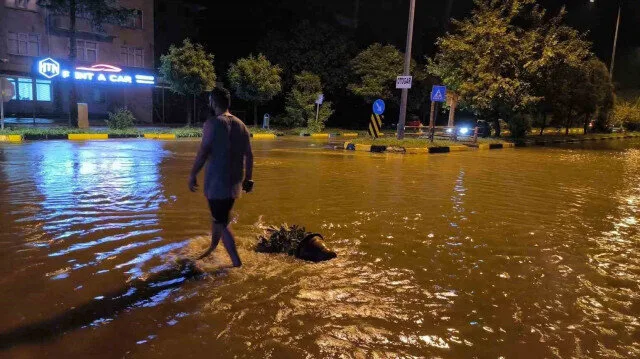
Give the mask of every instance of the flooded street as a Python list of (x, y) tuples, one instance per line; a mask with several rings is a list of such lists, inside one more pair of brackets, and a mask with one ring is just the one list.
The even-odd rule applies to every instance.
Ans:
[[(237, 201), (233, 222), (244, 267), (227, 270), (229, 260), (221, 245), (213, 256), (196, 264), (205, 276), (179, 266), (187, 258), (194, 258), (208, 247), (210, 229), (209, 210), (202, 194), (188, 192), (187, 179), (199, 142), (134, 140), (81, 142), (55, 141), (0, 146), (0, 357), (13, 358), (336, 358), (387, 358), (404, 357), (481, 358), (640, 358), (640, 141), (618, 141), (562, 147), (463, 152), (440, 155), (408, 155), (357, 153), (324, 149), (324, 142), (293, 139), (254, 142), (256, 191)], [(328, 246), (338, 253), (338, 259), (318, 264), (253, 251), (260, 225), (285, 223), (302, 225), (325, 236)]]

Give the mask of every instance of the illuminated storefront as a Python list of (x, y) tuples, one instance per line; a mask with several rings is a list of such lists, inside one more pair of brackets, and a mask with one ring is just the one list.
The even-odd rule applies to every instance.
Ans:
[(16, 90), (13, 100), (7, 106), (24, 117), (42, 117), (63, 118), (68, 116), (69, 96), (72, 84), (77, 88), (78, 102), (88, 103), (90, 119), (105, 119), (108, 113), (125, 106), (131, 109), (140, 122), (149, 122), (152, 110), (152, 90), (156, 82), (156, 77), (150, 71), (140, 68), (127, 68), (106, 64), (83, 65), (71, 66), (68, 61), (48, 57), (33, 60), (31, 73), (7, 75), (8, 80), (13, 84)]
[(74, 68), (63, 61), (50, 58), (46, 58), (35, 62), (34, 76), (43, 77), (50, 80), (55, 79), (63, 81), (72, 81), (81, 82), (87, 84), (91, 83), (97, 85), (112, 85), (131, 86), (135, 85), (146, 86), (151, 86), (155, 85), (155, 77), (151, 74), (142, 72), (138, 69), (127, 71), (119, 67), (107, 64), (97, 64), (90, 66), (77, 66)]

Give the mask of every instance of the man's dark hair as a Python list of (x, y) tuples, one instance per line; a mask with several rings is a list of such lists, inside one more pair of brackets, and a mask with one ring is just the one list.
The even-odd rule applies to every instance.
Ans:
[(225, 110), (229, 109), (231, 105), (231, 97), (230, 93), (227, 89), (220, 87), (215, 87), (210, 93), (210, 97), (217, 106)]

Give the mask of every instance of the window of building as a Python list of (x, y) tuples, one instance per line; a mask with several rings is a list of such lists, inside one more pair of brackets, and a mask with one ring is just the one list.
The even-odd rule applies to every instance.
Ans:
[(50, 80), (45, 80), (37, 79), (36, 82), (36, 97), (37, 101), (46, 102), (51, 102), (52, 100), (52, 85)]
[(143, 52), (142, 48), (130, 47), (125, 46), (121, 46), (121, 62), (123, 66), (138, 67), (144, 67), (144, 63)]
[(39, 56), (40, 42), (40, 36), (37, 34), (24, 33), (8, 32), (8, 54), (27, 56)]
[(13, 84), (15, 89), (15, 94), (12, 100), (27, 101), (33, 100), (33, 83), (31, 78), (7, 78), (7, 80)]
[(97, 62), (98, 52), (98, 45), (96, 42), (83, 40), (77, 40), (76, 46), (77, 60), (82, 61), (93, 63)]
[(138, 9), (134, 9), (133, 12), (132, 16), (128, 18), (123, 27), (127, 27), (135, 29), (142, 29), (143, 27), (143, 11)]
[[(15, 90), (17, 90), (18, 89), (17, 84), (17, 82), (15, 78), (7, 78), (8, 81), (13, 85)], [(17, 100), (17, 91), (14, 91), (14, 95), (11, 100)]]

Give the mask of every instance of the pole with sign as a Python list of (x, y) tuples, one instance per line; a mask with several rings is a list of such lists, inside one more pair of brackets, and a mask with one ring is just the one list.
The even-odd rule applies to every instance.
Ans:
[(384, 118), (383, 114), (386, 106), (384, 101), (381, 99), (379, 99), (374, 102), (373, 107), (373, 113), (371, 117), (368, 131), (372, 138), (375, 139), (381, 136), (382, 121)]
[(4, 102), (10, 101), (15, 95), (15, 89), (12, 83), (5, 78), (0, 78), (0, 129), (4, 130)]
[(440, 102), (445, 102), (447, 94), (446, 90), (446, 86), (441, 86), (435, 85), (432, 87), (431, 98), (430, 125), (430, 138), (433, 142), (435, 131), (435, 121), (436, 107), (436, 103)]
[[(410, 0), (409, 18), (408, 23), (406, 46), (403, 76), (409, 76), (412, 47), (415, 7), (415, 0)], [(397, 127), (397, 139), (404, 139), (404, 129), (406, 117), (406, 112), (408, 96), (408, 88), (402, 88), (400, 111)]]
[(319, 108), (322, 104), (324, 100), (324, 94), (319, 94), (319, 95), (315, 102), (316, 104), (316, 123), (318, 122), (319, 118)]

